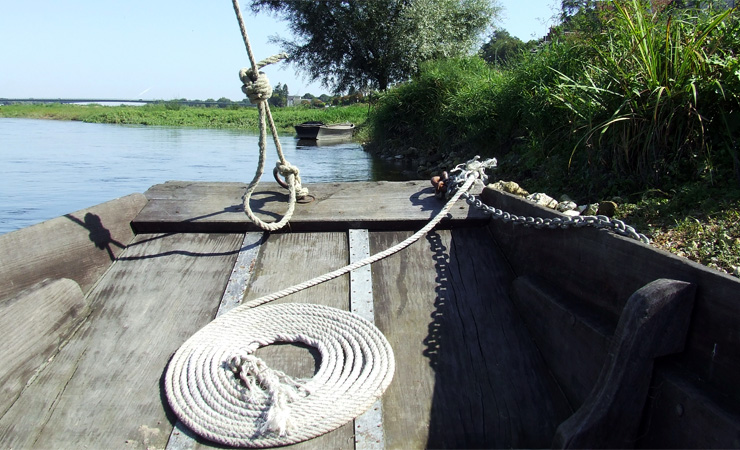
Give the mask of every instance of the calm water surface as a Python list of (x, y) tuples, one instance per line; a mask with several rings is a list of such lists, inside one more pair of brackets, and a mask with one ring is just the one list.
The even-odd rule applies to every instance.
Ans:
[[(18, 229), (135, 192), (143, 192), (151, 186), (168, 180), (249, 182), (253, 177), (258, 157), (258, 135), (241, 131), (90, 124), (78, 122), (0, 118), (0, 234)], [(300, 168), (304, 184), (341, 181), (366, 181), (397, 178), (388, 168), (384, 168), (357, 144), (347, 143), (331, 146), (303, 146), (292, 136), (283, 136), (281, 142), (286, 158)], [(273, 181), (271, 172), (277, 157), (271, 140), (268, 144), (267, 172), (263, 177), (263, 181)]]

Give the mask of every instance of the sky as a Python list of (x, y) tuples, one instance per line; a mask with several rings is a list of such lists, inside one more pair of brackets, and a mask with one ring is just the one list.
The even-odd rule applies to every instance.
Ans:
[[(0, 0), (0, 98), (41, 98), (192, 99), (227, 98), (237, 101), (243, 99), (238, 71), (249, 64), (231, 2), (227, 0), (131, 0), (116, 2), (93, 0), (75, 0), (34, 2), (17, 0)], [(496, 26), (525, 41), (541, 37), (548, 33), (556, 8), (554, 0), (500, 0), (502, 20)], [(287, 23), (267, 13), (253, 14), (248, 7), (249, 0), (241, 0), (242, 10), (256, 59), (260, 60), (281, 52), (280, 47), (268, 41), (270, 36), (290, 37)], [(272, 84), (287, 84), (290, 94), (301, 95), (309, 93), (317, 96), (331, 91), (316, 82), (312, 83), (293, 66), (282, 63), (263, 68)]]

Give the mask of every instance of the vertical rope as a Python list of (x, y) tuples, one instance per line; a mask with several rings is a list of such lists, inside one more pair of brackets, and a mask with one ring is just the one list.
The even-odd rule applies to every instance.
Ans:
[[(259, 113), (259, 127), (260, 131), (259, 146), (260, 152), (257, 170), (246, 191), (243, 201), (245, 213), (253, 223), (268, 231), (275, 231), (285, 226), (292, 217), (294, 211), (297, 198), (307, 196), (309, 191), (302, 186), (298, 168), (290, 164), (284, 156), (276, 127), (267, 101), (273, 93), (270, 83), (265, 74), (258, 70), (264, 66), (287, 58), (286, 54), (277, 55), (259, 62), (255, 60), (238, 0), (232, 0), (233, 5), (242, 36), (251, 64), (251, 69), (242, 69), (240, 76), (244, 85), (242, 89), (252, 102), (257, 104)], [(265, 163), (267, 126), (268, 122), (279, 160), (276, 166), (279, 173), (285, 177), (289, 190), (288, 209), (283, 217), (277, 222), (269, 223), (263, 221), (255, 215), (250, 206), (251, 197), (256, 188), (263, 173)]]

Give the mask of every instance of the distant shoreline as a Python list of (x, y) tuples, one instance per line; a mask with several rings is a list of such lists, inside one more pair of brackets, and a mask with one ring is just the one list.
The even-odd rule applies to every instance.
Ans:
[[(124, 105), (114, 106), (67, 104), (12, 104), (0, 106), (0, 117), (9, 118), (24, 118), (79, 121), (93, 123), (204, 128), (238, 129), (259, 132), (258, 111), (252, 107), (234, 107), (224, 108), (200, 106), (185, 106), (178, 104), (150, 104), (139, 106)], [(294, 134), (294, 125), (307, 121), (321, 121), (327, 123), (352, 122), (361, 130), (367, 119), (369, 110), (366, 104), (325, 108), (295, 107), (270, 108), (277, 129), (282, 134)]]

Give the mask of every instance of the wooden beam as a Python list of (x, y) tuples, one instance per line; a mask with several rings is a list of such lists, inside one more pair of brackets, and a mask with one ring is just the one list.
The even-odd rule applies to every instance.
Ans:
[(55, 356), (90, 312), (89, 305), (77, 283), (68, 279), (45, 280), (0, 305), (0, 340), (3, 344), (3, 351), (0, 355), (0, 418), (14, 404), (28, 384), (32, 383), (39, 373)]
[[(430, 182), (418, 181), (402, 182), (317, 183), (308, 186), (315, 200), (297, 205), (292, 219), (284, 231), (346, 231), (351, 228), (394, 230), (411, 230), (420, 228), (443, 207), (443, 203), (435, 197)], [(164, 232), (230, 232), (261, 231), (244, 215), (242, 200), (247, 185), (238, 183), (201, 183), (173, 181), (151, 187), (145, 194), (150, 201), (132, 223), (137, 233)], [(287, 210), (288, 191), (278, 187), (277, 183), (262, 183), (252, 198), (251, 207), (261, 219), (270, 222), (278, 220)], [(487, 223), (489, 217), (479, 211), (470, 209), (463, 201), (451, 211), (451, 217), (440, 223), (440, 228), (464, 225), (479, 225)]]
[(652, 376), (654, 358), (679, 352), (683, 350), (694, 301), (696, 286), (683, 282), (661, 279), (653, 282), (640, 289), (630, 297), (620, 319), (606, 362), (590, 395), (576, 413), (558, 427), (553, 443), (553, 448), (633, 448), (637, 439), (637, 435)]
[(93, 312), (83, 326), (0, 420), (0, 448), (164, 448), (172, 426), (160, 383), (168, 359), (187, 338), (213, 318), (242, 241), (241, 235), (192, 234), (188, 235), (139, 235), (90, 293), (89, 299)]

